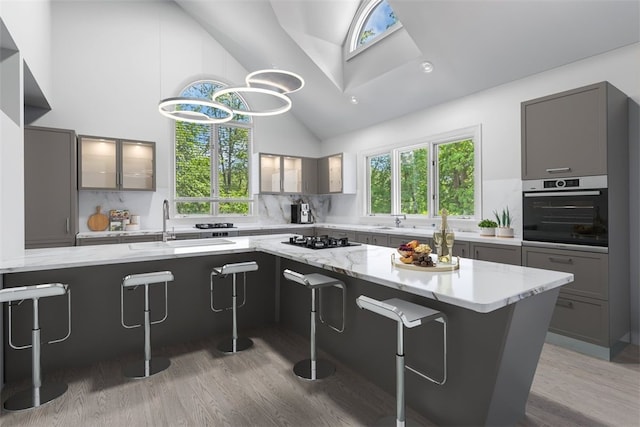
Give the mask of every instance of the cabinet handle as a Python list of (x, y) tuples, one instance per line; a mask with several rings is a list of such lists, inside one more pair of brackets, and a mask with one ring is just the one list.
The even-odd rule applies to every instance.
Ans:
[(461, 255), (464, 259), (465, 255), (465, 249), (462, 249), (461, 251)]
[(562, 167), (560, 168), (550, 168), (546, 169), (546, 172), (551, 173), (555, 173), (568, 172), (572, 171), (570, 167)]
[(571, 301), (559, 299), (556, 302), (556, 306), (573, 309), (573, 302)]
[(66, 234), (69, 234), (70, 232), (70, 218), (67, 217), (65, 221), (66, 223), (65, 228), (66, 226)]
[(477, 249), (475, 252), (475, 258), (478, 259), (479, 259), (479, 252)]
[(562, 258), (550, 257), (548, 258), (550, 262), (566, 264), (571, 264), (573, 263), (572, 258)]

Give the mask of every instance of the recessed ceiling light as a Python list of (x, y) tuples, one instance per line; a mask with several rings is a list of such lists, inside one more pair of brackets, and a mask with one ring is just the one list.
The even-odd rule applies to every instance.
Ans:
[(425, 61), (421, 63), (421, 68), (424, 73), (429, 73), (433, 71), (433, 67), (434, 68), (432, 63), (428, 61)]
[(351, 96), (350, 99), (351, 104), (355, 105), (359, 103), (359, 102), (356, 96)]

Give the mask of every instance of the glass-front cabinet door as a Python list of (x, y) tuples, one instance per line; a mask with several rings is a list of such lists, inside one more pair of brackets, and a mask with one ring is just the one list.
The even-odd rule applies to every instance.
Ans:
[(118, 188), (117, 160), (117, 140), (89, 137), (80, 137), (80, 160), (81, 164), (80, 171), (80, 188), (89, 189), (112, 189), (114, 190)]
[(283, 157), (283, 192), (288, 193), (301, 193), (302, 189), (302, 158), (298, 157)]
[(281, 156), (268, 154), (260, 154), (260, 193), (277, 193), (281, 192)]
[(122, 152), (121, 161), (122, 167), (121, 184), (122, 189), (141, 190), (155, 190), (155, 185), (154, 160), (155, 144), (149, 142), (127, 141), (121, 141), (121, 148)]
[(155, 142), (125, 140), (88, 136), (79, 136), (79, 189), (106, 190), (120, 191), (125, 190), (138, 190), (155, 191)]

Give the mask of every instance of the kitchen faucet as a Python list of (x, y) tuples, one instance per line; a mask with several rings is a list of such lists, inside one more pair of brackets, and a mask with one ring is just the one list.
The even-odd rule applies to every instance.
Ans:
[(176, 237), (173, 235), (169, 236), (169, 234), (167, 231), (167, 222), (170, 218), (169, 211), (169, 204), (168, 200), (165, 199), (163, 202), (162, 209), (163, 229), (162, 234), (163, 242), (165, 242), (170, 239), (174, 239)]
[(401, 222), (401, 218), (399, 217), (402, 217), (402, 219), (406, 220), (406, 214), (393, 214), (390, 216), (394, 216), (395, 218), (395, 225), (396, 227), (400, 227)]

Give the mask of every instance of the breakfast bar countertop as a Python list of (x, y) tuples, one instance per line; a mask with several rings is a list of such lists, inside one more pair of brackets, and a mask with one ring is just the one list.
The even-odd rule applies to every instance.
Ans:
[(259, 251), (361, 279), (374, 283), (479, 312), (489, 312), (542, 292), (556, 288), (573, 281), (573, 274), (461, 258), (459, 270), (444, 272), (416, 271), (399, 268), (392, 265), (391, 256), (396, 249), (363, 244), (356, 246), (317, 250), (283, 244), (292, 234), (273, 235), (212, 239), (138, 243), (25, 250), (24, 256), (0, 262), (0, 274), (35, 271), (169, 259), (253, 252)]

